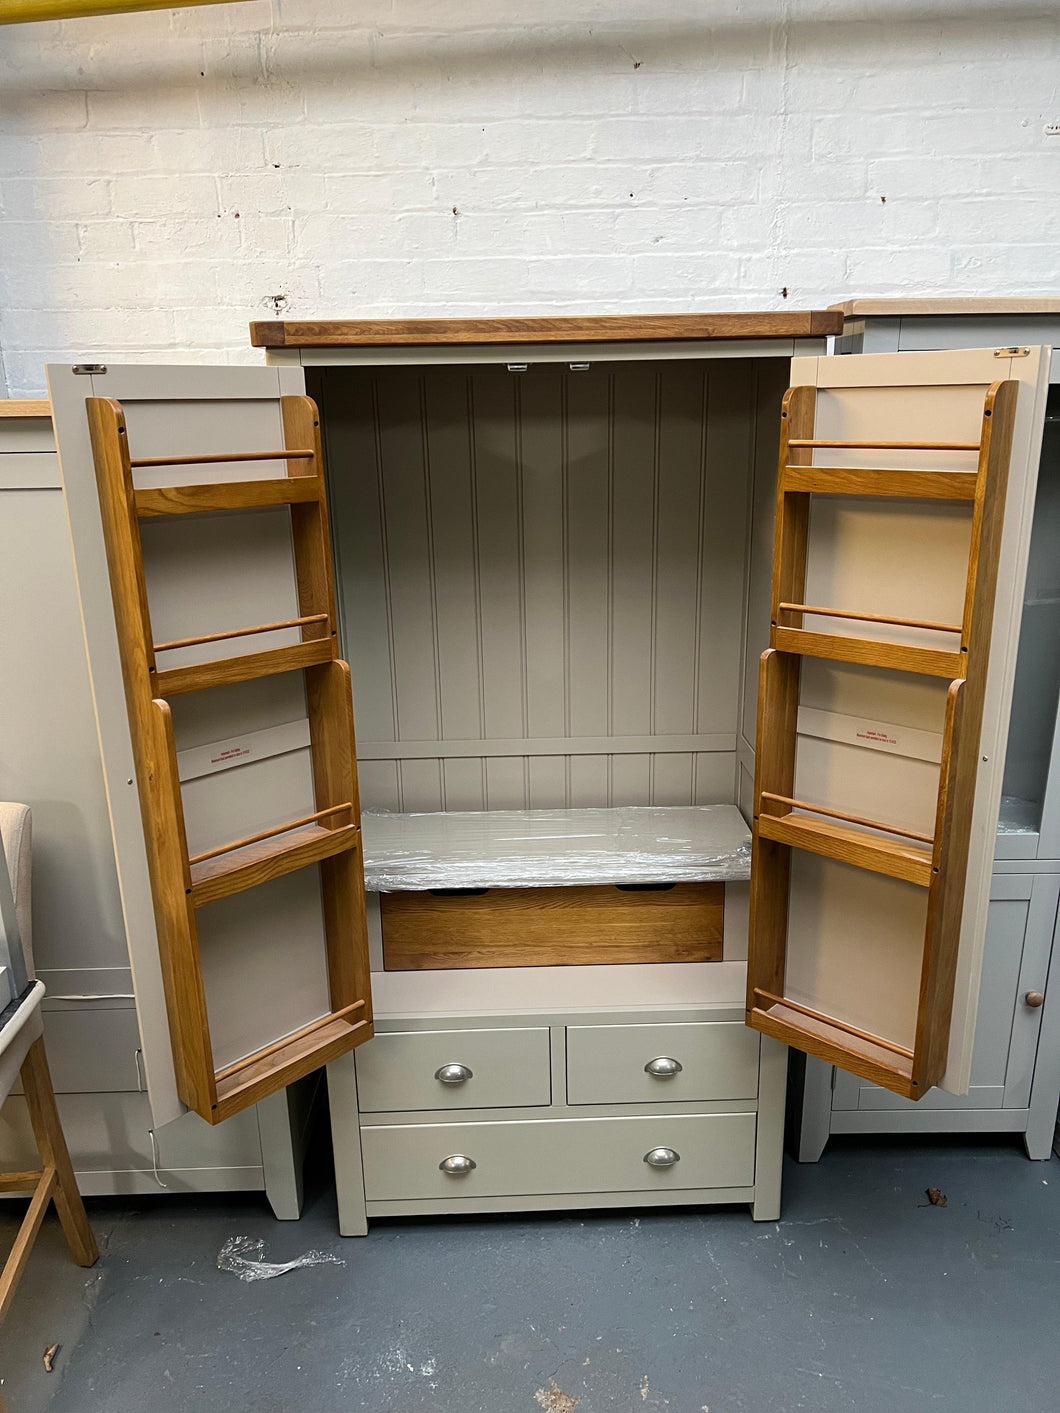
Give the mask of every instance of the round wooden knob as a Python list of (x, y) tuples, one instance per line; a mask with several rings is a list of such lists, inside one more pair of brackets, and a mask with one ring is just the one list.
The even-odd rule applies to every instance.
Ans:
[(1035, 1008), (1040, 1008), (1043, 1004), (1045, 999), (1044, 994), (1038, 991), (1031, 990), (1026, 993), (1025, 998), (1025, 1002), (1028, 1007)]

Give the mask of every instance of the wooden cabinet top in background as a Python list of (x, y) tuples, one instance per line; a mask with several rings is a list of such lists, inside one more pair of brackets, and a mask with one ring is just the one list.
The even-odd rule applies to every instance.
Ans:
[(840, 313), (848, 318), (871, 316), (953, 316), (1046, 315), (1060, 313), (1060, 299), (1043, 297), (966, 297), (930, 297), (910, 298), (852, 299), (829, 307), (830, 312)]

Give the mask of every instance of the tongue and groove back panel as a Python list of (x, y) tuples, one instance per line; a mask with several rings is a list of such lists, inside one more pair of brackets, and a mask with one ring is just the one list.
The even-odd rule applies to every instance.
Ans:
[[(788, 373), (787, 359), (743, 359), (528, 367), (330, 368), (309, 382), (323, 410), (343, 654), (352, 668), (362, 802), (365, 807), (416, 811), (733, 802), (734, 796), (744, 655), (756, 664), (762, 634), (745, 646), (752, 482), (763, 479), (771, 519), (779, 408)], [(762, 561), (755, 624), (767, 630), (768, 562)]]

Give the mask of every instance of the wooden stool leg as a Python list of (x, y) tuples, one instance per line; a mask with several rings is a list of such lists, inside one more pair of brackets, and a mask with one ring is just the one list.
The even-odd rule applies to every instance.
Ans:
[(58, 1215), (75, 1263), (85, 1267), (93, 1266), (99, 1254), (77, 1185), (57, 1109), (53, 1087), (42, 1038), (38, 1037), (29, 1049), (21, 1069), (21, 1076), (30, 1117), (43, 1169), (54, 1168), (56, 1176), (53, 1196)]
[[(46, 1167), (35, 1186), (29, 1207), (17, 1234), (15, 1242), (0, 1274), (0, 1323), (6, 1316), (26, 1266), (42, 1221), (55, 1190), (56, 1176), (54, 1168)], [(0, 1413), (3, 1407), (0, 1403)]]

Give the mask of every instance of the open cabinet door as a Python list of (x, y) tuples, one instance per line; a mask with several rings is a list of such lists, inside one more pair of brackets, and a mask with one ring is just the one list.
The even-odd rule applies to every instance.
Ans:
[(967, 1089), (1008, 716), (1048, 372), (1048, 350), (984, 350), (796, 359), (782, 414), (770, 643), (760, 667), (755, 778), (747, 1019), (750, 1026), (915, 1101), (939, 1082), (959, 1093)]
[(297, 369), (111, 367), (49, 368), (53, 411), (68, 506), (154, 1120), (165, 1123), (185, 1106), (218, 1123), (371, 1038), (372, 1020), (349, 669), (339, 658), (319, 419)]

